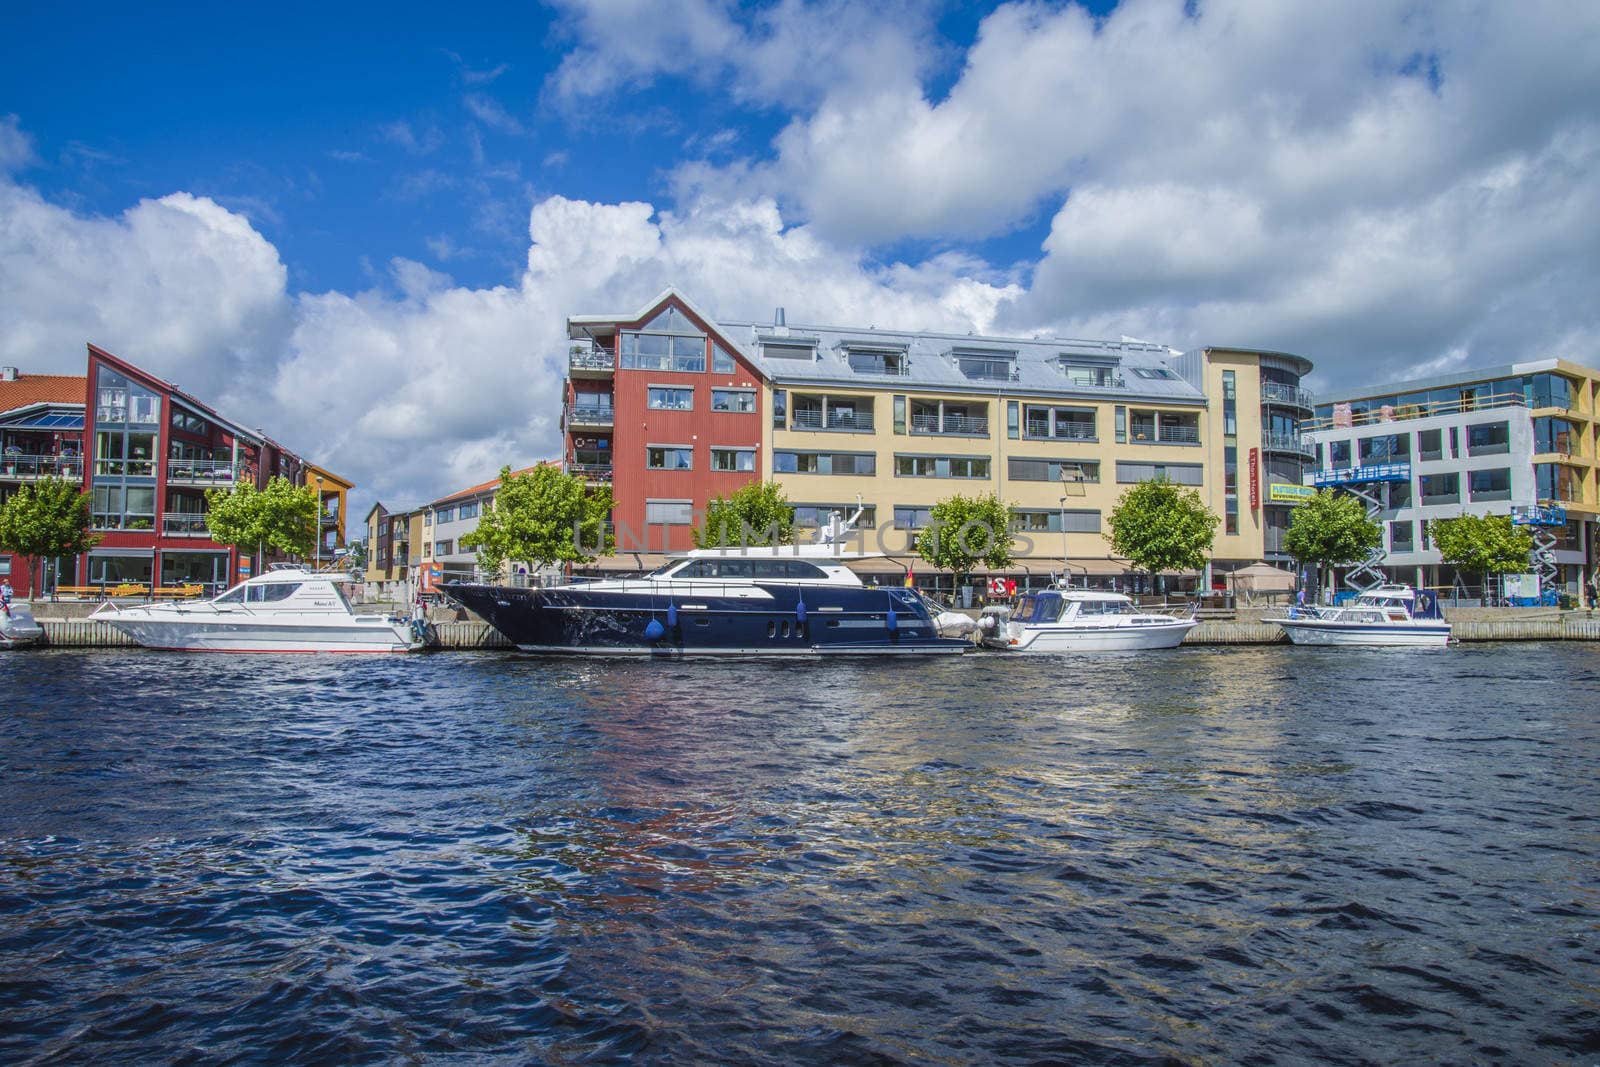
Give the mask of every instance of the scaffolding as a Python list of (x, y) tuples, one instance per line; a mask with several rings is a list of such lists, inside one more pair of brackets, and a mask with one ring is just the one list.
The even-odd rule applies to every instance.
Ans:
[[(1387, 506), (1382, 495), (1382, 486), (1392, 483), (1410, 483), (1411, 467), (1410, 462), (1368, 462), (1360, 466), (1316, 472), (1313, 477), (1316, 488), (1331, 488), (1350, 493), (1365, 504), (1368, 519), (1381, 526), (1380, 516)], [(1343, 583), (1358, 594), (1389, 580), (1381, 569), (1389, 556), (1383, 538), (1381, 542), (1343, 576)], [(1375, 461), (1389, 458), (1389, 441), (1385, 440), (1369, 458)]]
[(1534, 571), (1539, 577), (1541, 597), (1560, 586), (1560, 566), (1555, 555), (1558, 538), (1555, 531), (1566, 526), (1568, 514), (1563, 506), (1547, 503), (1511, 508), (1511, 517), (1514, 525), (1529, 527), (1533, 541), (1531, 560)]

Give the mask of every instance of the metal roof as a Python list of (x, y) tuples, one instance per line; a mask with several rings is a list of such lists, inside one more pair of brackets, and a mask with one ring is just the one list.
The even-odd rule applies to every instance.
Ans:
[[(1079, 398), (1085, 401), (1138, 400), (1204, 405), (1206, 395), (1183, 377), (1175, 363), (1176, 351), (1165, 346), (1133, 341), (1104, 341), (882, 330), (877, 328), (719, 321), (721, 332), (774, 384), (786, 386), (835, 386), (843, 388), (931, 390), (947, 393), (1038, 395), (1052, 399)], [(874, 373), (854, 370), (848, 359), (852, 349), (864, 355), (905, 353), (905, 373)], [(1006, 361), (1013, 367), (1011, 378), (969, 378), (957, 364), (960, 357)], [(1102, 387), (1074, 386), (1062, 368), (1066, 364), (1109, 369), (1114, 383)], [(765, 355), (766, 345), (813, 347), (810, 359)]]

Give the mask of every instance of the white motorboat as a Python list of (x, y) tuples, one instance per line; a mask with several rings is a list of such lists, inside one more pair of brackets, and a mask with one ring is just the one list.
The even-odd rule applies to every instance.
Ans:
[(1121, 594), (1060, 587), (1021, 597), (1014, 606), (992, 606), (985, 609), (978, 623), (985, 647), (1027, 652), (1079, 652), (1159, 649), (1176, 647), (1197, 623), (1196, 619), (1141, 612), (1129, 597)]
[(423, 619), (355, 613), (339, 584), (346, 576), (311, 571), (300, 566), (278, 566), (245, 581), (209, 601), (146, 604), (124, 608), (108, 602), (89, 617), (103, 620), (147, 648), (184, 651), (296, 653), (300, 652), (391, 653), (414, 651), (425, 646), (431, 636)]
[(44, 636), (44, 629), (35, 619), (28, 605), (16, 602), (0, 606), (0, 649), (8, 649), (33, 644), (42, 640)]
[(1346, 604), (1336, 607), (1313, 607), (1292, 609), (1288, 617), (1262, 620), (1280, 625), (1293, 643), (1304, 645), (1422, 646), (1442, 647), (1448, 643), (1452, 626), (1443, 618), (1435, 595), (1426, 591), (1419, 593), (1404, 584), (1384, 584), (1365, 591)]

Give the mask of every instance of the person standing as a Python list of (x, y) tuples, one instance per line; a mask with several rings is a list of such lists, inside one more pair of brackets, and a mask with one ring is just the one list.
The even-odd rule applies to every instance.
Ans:
[(0, 607), (8, 618), (11, 614), (10, 608), (14, 595), (14, 590), (8, 576), (0, 579)]

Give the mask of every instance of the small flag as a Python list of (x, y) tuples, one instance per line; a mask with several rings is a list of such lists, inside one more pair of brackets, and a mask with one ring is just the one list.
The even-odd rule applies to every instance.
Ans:
[(905, 587), (909, 588), (914, 586), (914, 576), (912, 568), (908, 566), (904, 582)]

